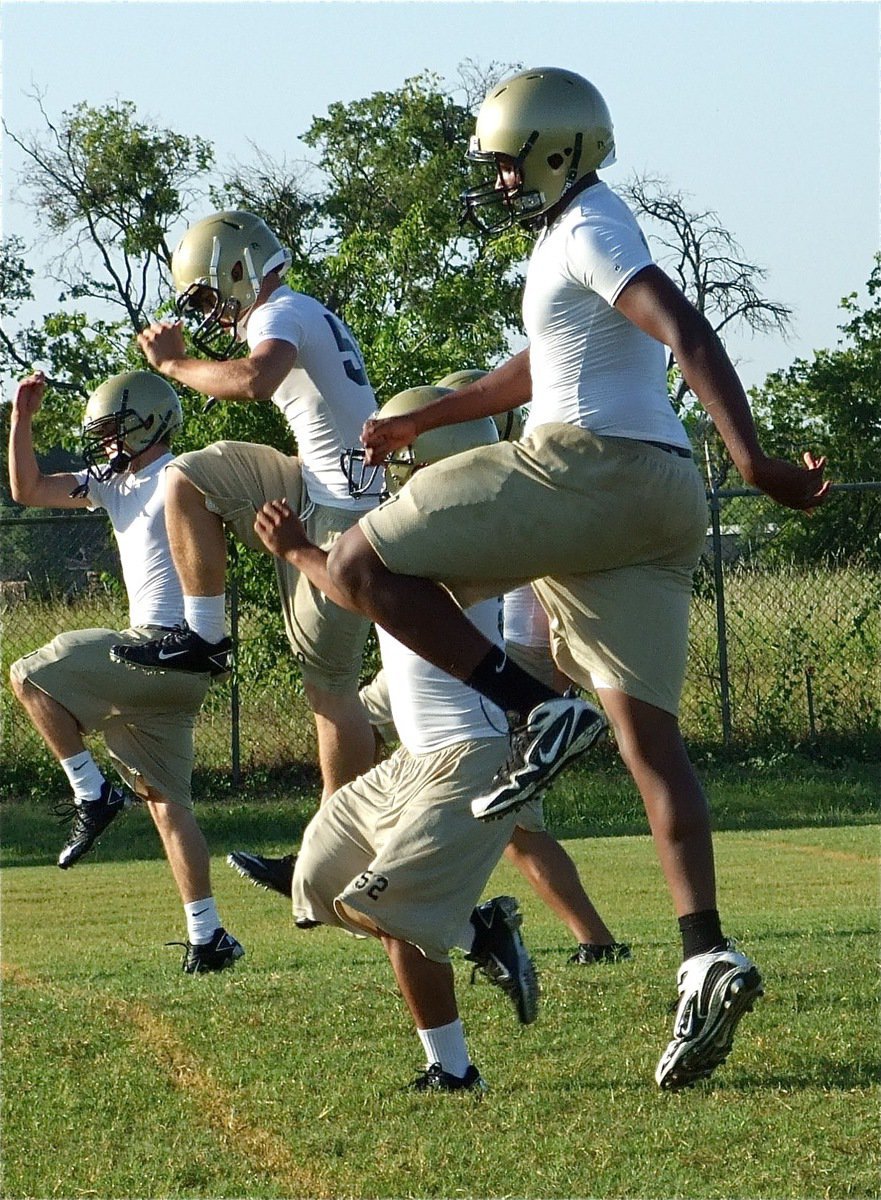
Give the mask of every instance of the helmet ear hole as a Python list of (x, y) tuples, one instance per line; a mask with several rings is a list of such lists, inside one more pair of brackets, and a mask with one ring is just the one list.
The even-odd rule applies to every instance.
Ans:
[(562, 154), (558, 153), (554, 153), (549, 155), (546, 161), (549, 168), (553, 171), (558, 171), (563, 165), (565, 160)]
[(233, 264), (231, 271), (231, 277), (233, 282), (236, 283), (240, 282), (244, 276), (244, 270), (241, 259)]

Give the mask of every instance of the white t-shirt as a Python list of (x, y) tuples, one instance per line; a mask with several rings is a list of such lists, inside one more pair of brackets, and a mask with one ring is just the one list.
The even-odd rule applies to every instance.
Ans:
[(297, 350), (296, 363), (271, 398), (284, 416), (296, 440), (298, 456), (311, 500), (324, 505), (364, 511), (378, 503), (375, 498), (352, 499), (340, 460), (344, 449), (360, 446), (360, 435), (364, 422), (377, 408), (375, 396), (367, 377), (362, 354), (352, 333), (343, 322), (315, 299), (282, 284), (248, 317), (245, 336), (252, 352), (265, 339), (289, 341)]
[(529, 262), (523, 297), (523, 319), (530, 346), (530, 362), (533, 391), (525, 434), (546, 423), (559, 422), (580, 426), (599, 435), (658, 441), (689, 448), (687, 435), (669, 400), (666, 375), (666, 348), (614, 309), (614, 302), (626, 283), (653, 261), (643, 234), (628, 206), (604, 183), (597, 183), (579, 194), (554, 224), (540, 235)]
[(505, 641), (534, 648), (550, 646), (549, 620), (531, 585), (527, 584), (505, 593), (503, 600), (504, 609), (503, 628)]
[[(470, 687), (414, 653), (377, 625), (377, 632), (393, 718), (400, 741), (412, 755), (425, 754), (459, 742), (508, 734), (508, 721), (503, 711)], [(501, 599), (492, 598), (466, 609), (466, 617), (488, 638), (499, 646), (503, 645), (501, 630)]]
[(87, 476), (86, 472), (76, 473), (78, 484), (88, 483), (88, 505), (92, 510), (103, 508), (108, 514), (118, 546), (123, 576), (129, 603), (129, 621), (131, 626), (155, 625), (174, 626), (183, 621), (183, 600), (181, 586), (172, 560), (165, 520), (165, 467), (174, 457), (170, 452), (137, 472), (123, 472), (102, 483)]

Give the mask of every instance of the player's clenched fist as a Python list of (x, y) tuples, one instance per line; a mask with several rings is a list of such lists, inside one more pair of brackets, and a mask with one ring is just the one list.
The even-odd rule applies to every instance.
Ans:
[(186, 356), (181, 322), (154, 322), (138, 334), (137, 339), (140, 348), (148, 362), (155, 369), (161, 371), (171, 363)]
[(413, 442), (420, 431), (413, 415), (409, 414), (387, 417), (371, 417), (364, 424), (360, 439), (365, 449), (365, 461), (370, 465), (378, 465), (383, 463), (393, 451)]
[(13, 413), (17, 416), (33, 417), (40, 409), (45, 388), (45, 377), (42, 371), (36, 371), (18, 383), (13, 402)]

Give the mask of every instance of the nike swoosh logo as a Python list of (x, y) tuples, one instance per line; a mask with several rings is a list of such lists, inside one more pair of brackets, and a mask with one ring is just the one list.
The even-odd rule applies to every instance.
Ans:
[(505, 668), (507, 664), (507, 657), (505, 654), (502, 661), (499, 665), (494, 668), (494, 672), (498, 675), (502, 673)]
[(675, 1035), (685, 1040), (691, 1039), (694, 1035), (696, 1031), (698, 1020), (698, 1015), (694, 1002), (692, 1002), (682, 1017)]
[(159, 660), (163, 661), (184, 655), (189, 652), (186, 650), (172, 652), (168, 652), (163, 649), (160, 649), (157, 656)]
[(572, 723), (572, 716), (568, 715), (564, 726), (555, 738), (550, 747), (539, 747), (537, 751), (537, 756), (540, 762), (546, 765), (554, 761), (558, 754), (570, 731)]
[(195, 916), (199, 916), (204, 914), (205, 912), (209, 911), (207, 907), (205, 909), (199, 910), (193, 914), (191, 915)]

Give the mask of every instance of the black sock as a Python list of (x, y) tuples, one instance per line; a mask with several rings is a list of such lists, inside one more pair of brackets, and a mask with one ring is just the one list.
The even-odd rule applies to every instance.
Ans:
[(688, 914), (677, 919), (682, 938), (683, 960), (713, 950), (724, 949), (727, 944), (721, 928), (719, 913), (715, 908)]
[(548, 687), (510, 660), (502, 649), (494, 646), (480, 662), (465, 682), (481, 694), (507, 712), (514, 712), (523, 721), (536, 705), (546, 700), (558, 697), (559, 693)]

